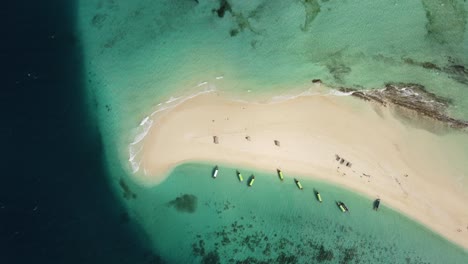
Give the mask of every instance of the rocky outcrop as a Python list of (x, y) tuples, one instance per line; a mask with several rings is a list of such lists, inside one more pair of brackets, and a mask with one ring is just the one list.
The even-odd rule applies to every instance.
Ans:
[(418, 84), (408, 83), (387, 83), (383, 89), (377, 90), (369, 90), (363, 91), (347, 88), (340, 88), (340, 91), (347, 92), (352, 92), (352, 96), (354, 96), (364, 100), (376, 102), (384, 106), (391, 104), (407, 109), (413, 110), (422, 115), (441, 121), (451, 127), (462, 129), (468, 128), (468, 122), (466, 121), (455, 119), (446, 114), (446, 110), (452, 102), (451, 100), (437, 95), (426, 90), (424, 86)]

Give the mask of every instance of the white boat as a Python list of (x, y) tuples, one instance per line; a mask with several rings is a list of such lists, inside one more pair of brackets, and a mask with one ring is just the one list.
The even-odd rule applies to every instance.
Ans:
[(217, 177), (218, 171), (219, 171), (218, 166), (215, 166), (214, 170), (213, 171), (212, 177), (215, 178)]

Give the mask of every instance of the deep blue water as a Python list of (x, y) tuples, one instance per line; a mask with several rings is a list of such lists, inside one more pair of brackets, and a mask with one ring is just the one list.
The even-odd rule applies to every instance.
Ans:
[(0, 168), (1, 181), (0, 186), (0, 263), (159, 263), (158, 257), (148, 251), (146, 239), (128, 217), (108, 185), (102, 159), (101, 137), (93, 119), (89, 118), (84, 100), (83, 76), (80, 44), (76, 36), (74, 20), (75, 7), (72, 1), (53, 0), (49, 1), (11, 1), (2, 4), (0, 15), (2, 19), (2, 39), (0, 46), (2, 86), (0, 91), (1, 109), (0, 137), (2, 141)]

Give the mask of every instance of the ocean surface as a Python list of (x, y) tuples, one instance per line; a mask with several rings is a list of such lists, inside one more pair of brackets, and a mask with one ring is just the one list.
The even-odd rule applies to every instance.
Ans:
[(148, 245), (146, 236), (139, 225), (128, 220), (126, 209), (117, 197), (109, 184), (109, 178), (103, 154), (103, 145), (94, 113), (90, 113), (85, 100), (87, 92), (84, 79), (82, 49), (76, 29), (76, 6), (74, 1), (49, 0), (45, 1), (15, 1), (3, 3), (0, 11), (2, 22), (2, 40), (0, 44), (2, 82), (0, 100), (1, 115), (0, 134), (2, 138), (0, 200), (0, 264), (11, 264), (52, 263), (56, 264), (111, 263), (158, 263), (158, 259)]
[[(264, 1), (218, 0), (113, 0), (52, 1), (5, 4), (2, 14), (6, 27), (5, 39), (1, 43), (5, 77), (1, 95), (3, 119), (1, 131), (6, 147), (3, 151), (2, 167), (3, 179), (0, 189), (0, 263), (321, 263), (467, 263), (468, 253), (383, 205), (379, 212), (371, 211), (372, 201), (336, 187), (319, 182), (303, 181), (304, 191), (297, 190), (289, 174), (282, 183), (273, 174), (240, 168), (246, 178), (253, 172), (258, 178), (251, 189), (236, 180), (233, 168), (223, 168), (218, 179), (209, 177), (212, 164), (186, 164), (176, 168), (162, 184), (151, 188), (140, 186), (132, 180), (133, 171), (138, 170), (138, 142), (152, 125), (151, 114), (171, 107), (196, 94), (216, 90), (244, 100), (265, 100), (273, 98), (288, 98), (309, 91), (312, 79), (320, 79), (332, 88), (380, 89), (388, 82), (417, 83), (439, 96), (451, 99), (448, 115), (468, 121), (468, 35), (467, 22), (468, 2), (461, 0), (355, 0)], [(350, 214), (341, 213), (335, 203), (342, 199), (350, 208)], [(320, 205), (313, 196), (313, 188), (320, 190), (325, 201)]]
[[(161, 185), (153, 188), (134, 188), (130, 192), (135, 194), (134, 198), (128, 197), (132, 204), (131, 215), (141, 223), (152, 239), (152, 245), (159, 250), (160, 256), (170, 263), (466, 263), (468, 255), (466, 251), (453, 245), (421, 226), (383, 205), (376, 211), (372, 210), (373, 201), (332, 185), (321, 182), (299, 179), (304, 189), (300, 191), (295, 184), (293, 175), (284, 174), (284, 181), (280, 181), (275, 170), (269, 173), (263, 173), (246, 169), (240, 169), (245, 181), (241, 182), (237, 179), (236, 168), (220, 167), (217, 179), (211, 178), (213, 166), (198, 164), (186, 164), (177, 167)], [(342, 213), (335, 203), (343, 200), (349, 209), (349, 213)], [(255, 174), (255, 181), (252, 187), (247, 186), (248, 178)], [(314, 193), (315, 190), (320, 192), (323, 202), (318, 202)]]

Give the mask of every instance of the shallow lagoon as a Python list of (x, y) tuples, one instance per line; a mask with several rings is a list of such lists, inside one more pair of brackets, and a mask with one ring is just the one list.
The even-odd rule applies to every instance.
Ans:
[[(149, 189), (136, 187), (137, 198), (131, 201), (132, 205), (131, 215), (142, 225), (152, 240), (154, 249), (164, 259), (172, 263), (219, 263), (254, 263), (464, 263), (468, 258), (468, 253), (461, 248), (455, 246), (436, 234), (387, 207), (383, 204), (377, 212), (372, 209), (372, 201), (348, 191), (322, 182), (300, 179), (305, 190), (299, 190), (294, 183), (293, 177), (285, 172), (284, 182), (280, 181), (274, 170), (270, 173), (262, 173), (249, 170), (241, 170), (244, 176), (244, 182), (239, 182), (234, 168), (221, 167), (217, 179), (211, 178), (212, 167), (204, 164), (185, 164), (177, 167), (161, 185)], [(350, 213), (342, 213), (336, 205), (340, 199), (350, 208)], [(257, 176), (254, 185), (248, 188), (246, 179), (253, 173)], [(320, 191), (324, 203), (319, 203), (314, 196), (314, 189)], [(176, 200), (181, 202), (178, 207), (174, 205)]]

